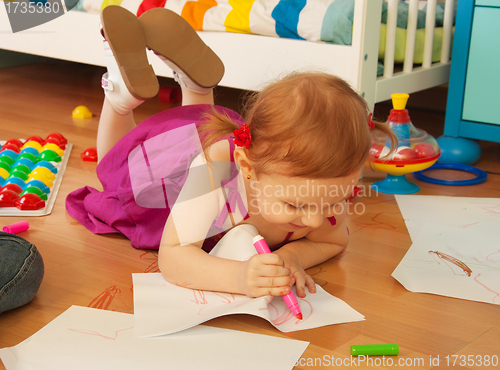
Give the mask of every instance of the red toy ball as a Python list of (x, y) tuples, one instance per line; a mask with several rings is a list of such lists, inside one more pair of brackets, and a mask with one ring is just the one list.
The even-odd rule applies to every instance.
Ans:
[(435, 149), (431, 144), (424, 142), (416, 145), (413, 149), (418, 158), (429, 158), (433, 157), (437, 154)]
[(50, 137), (46, 139), (44, 145), (47, 144), (51, 143), (57, 145), (60, 149), (64, 150), (66, 146), (66, 145), (61, 144), (60, 140), (54, 137)]
[(383, 151), (384, 145), (382, 144), (376, 144), (372, 146), (369, 153), (370, 158), (373, 158), (378, 159), (380, 156), (382, 149)]
[(23, 146), (23, 142), (20, 140), (16, 138), (8, 140), (5, 144), (12, 144), (18, 147), (19, 148), (21, 148)]
[(36, 194), (32, 193), (26, 193), (21, 197), (17, 200), (15, 202), (15, 207), (21, 210), (37, 210), (45, 207), (45, 201), (40, 198), (41, 197)]
[(97, 152), (96, 148), (92, 147), (85, 150), (85, 151), (81, 153), (81, 157), (83, 161), (87, 161), (96, 162), (98, 161)]
[(18, 194), (21, 194), (23, 190), (18, 184), (13, 183), (9, 183), (0, 188), (0, 192), (4, 191), (4, 189), (10, 190)]
[(172, 87), (164, 86), (160, 88), (158, 96), (159, 100), (169, 103), (176, 103), (180, 102), (182, 98), (182, 94), (180, 89), (176, 87)]
[(11, 207), (15, 205), (15, 203), (19, 197), (19, 194), (9, 189), (5, 188), (0, 192), (0, 207)]
[(414, 160), (418, 157), (417, 156), (414, 150), (410, 148), (405, 148), (397, 151), (394, 155), (393, 159), (394, 161), (409, 162)]
[(6, 143), (1, 147), (0, 151), (7, 150), (11, 150), (15, 152), (15, 153), (19, 153), (20, 151), (20, 147), (12, 143)]
[(36, 136), (32, 136), (26, 139), (26, 142), (35, 141), (41, 144), (42, 145), (44, 144), (44, 140), (39, 136), (34, 135)]
[[(56, 132), (48, 135), (45, 141), (48, 141), (49, 138), (54, 138), (58, 140), (59, 140), (60, 144), (64, 146), (67, 144), (67, 139), (61, 134)], [(63, 149), (63, 147), (60, 148)]]

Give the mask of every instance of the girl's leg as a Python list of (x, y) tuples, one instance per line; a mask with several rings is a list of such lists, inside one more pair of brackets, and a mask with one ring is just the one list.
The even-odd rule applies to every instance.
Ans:
[(182, 96), (182, 105), (184, 106), (188, 105), (203, 104), (207, 104), (214, 105), (214, 101), (213, 88), (206, 94), (199, 94), (192, 91), (186, 88), (181, 86)]
[(104, 42), (105, 58), (108, 72), (104, 74), (101, 81), (105, 96), (98, 127), (96, 143), (98, 163), (120, 139), (132, 129), (136, 126), (132, 111), (145, 100), (139, 100), (132, 96), (126, 87), (115, 60), (107, 41)]
[[(136, 124), (133, 115), (133, 111), (131, 110), (126, 114), (118, 114), (106, 97), (105, 97), (102, 109), (97, 134), (97, 146), (98, 162), (102, 159), (117, 142), (131, 130), (136, 127)], [(182, 95), (182, 105), (208, 104), (213, 105), (214, 101), (213, 88), (207, 94), (199, 94), (187, 89), (186, 87), (181, 87)]]
[(102, 10), (101, 19), (105, 62), (107, 69), (101, 80), (105, 95), (97, 136), (97, 148), (98, 160), (99, 162), (120, 139), (136, 126), (132, 111), (145, 100), (155, 96), (159, 88), (158, 80), (147, 59), (145, 39), (141, 24), (136, 16), (124, 8), (117, 6), (109, 6)]
[(105, 98), (102, 109), (97, 134), (97, 147), (98, 163), (102, 159), (117, 142), (137, 125), (134, 120), (132, 109), (126, 114), (118, 114), (107, 98)]

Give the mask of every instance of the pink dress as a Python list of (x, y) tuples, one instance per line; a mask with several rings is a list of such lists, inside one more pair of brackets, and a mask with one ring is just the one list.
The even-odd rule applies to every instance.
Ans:
[[(199, 148), (184, 144), (192, 142), (187, 137), (176, 137), (181, 130), (176, 129), (199, 124), (204, 114), (210, 112), (212, 105), (192, 105), (173, 108), (152, 116), (141, 123), (118, 142), (101, 161), (96, 169), (97, 175), (103, 187), (103, 191), (87, 186), (71, 192), (66, 199), (66, 207), (69, 215), (73, 217), (89, 230), (95, 234), (120, 233), (129, 238), (134, 248), (149, 249), (158, 249), (165, 224), (170, 213), (170, 208), (185, 182), (191, 162), (199, 152)], [(173, 139), (172, 147), (168, 156), (161, 158), (161, 148), (157, 147), (151, 150), (149, 143), (159, 142), (168, 133), (169, 140)], [(135, 168), (147, 168), (143, 171), (152, 173), (150, 184), (136, 186), (132, 184), (136, 172)], [(222, 107), (214, 107), (220, 112), (227, 114), (235, 122), (240, 125), (244, 124), (243, 118), (233, 111)], [(153, 208), (147, 203), (156, 197), (164, 197), (163, 205)], [(204, 249), (210, 250), (218, 238), (205, 241)], [(137, 167), (133, 167), (128, 161), (132, 158), (138, 158)], [(235, 145), (229, 139), (231, 151)], [(228, 204), (228, 209), (235, 206)], [(142, 189), (139, 195), (137, 188)], [(169, 195), (168, 203), (165, 194)], [(157, 174), (154, 167), (159, 168)], [(235, 196), (233, 203), (238, 201)]]

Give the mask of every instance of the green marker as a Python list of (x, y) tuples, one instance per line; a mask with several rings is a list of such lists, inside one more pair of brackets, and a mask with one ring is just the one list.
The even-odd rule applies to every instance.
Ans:
[(379, 344), (359, 345), (355, 345), (351, 346), (351, 355), (353, 356), (366, 355), (370, 356), (383, 355), (398, 355), (399, 351), (399, 346), (395, 343), (388, 344)]

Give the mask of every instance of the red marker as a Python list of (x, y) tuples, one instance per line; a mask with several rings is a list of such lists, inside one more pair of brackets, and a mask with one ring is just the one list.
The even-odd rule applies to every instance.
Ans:
[[(303, 319), (299, 304), (296, 297), (292, 291), (287, 294), (282, 296), (284, 301), (287, 306), (291, 311), (299, 320)], [(259, 254), (272, 253), (263, 237), (258, 235), (253, 238), (253, 244), (258, 253)]]

